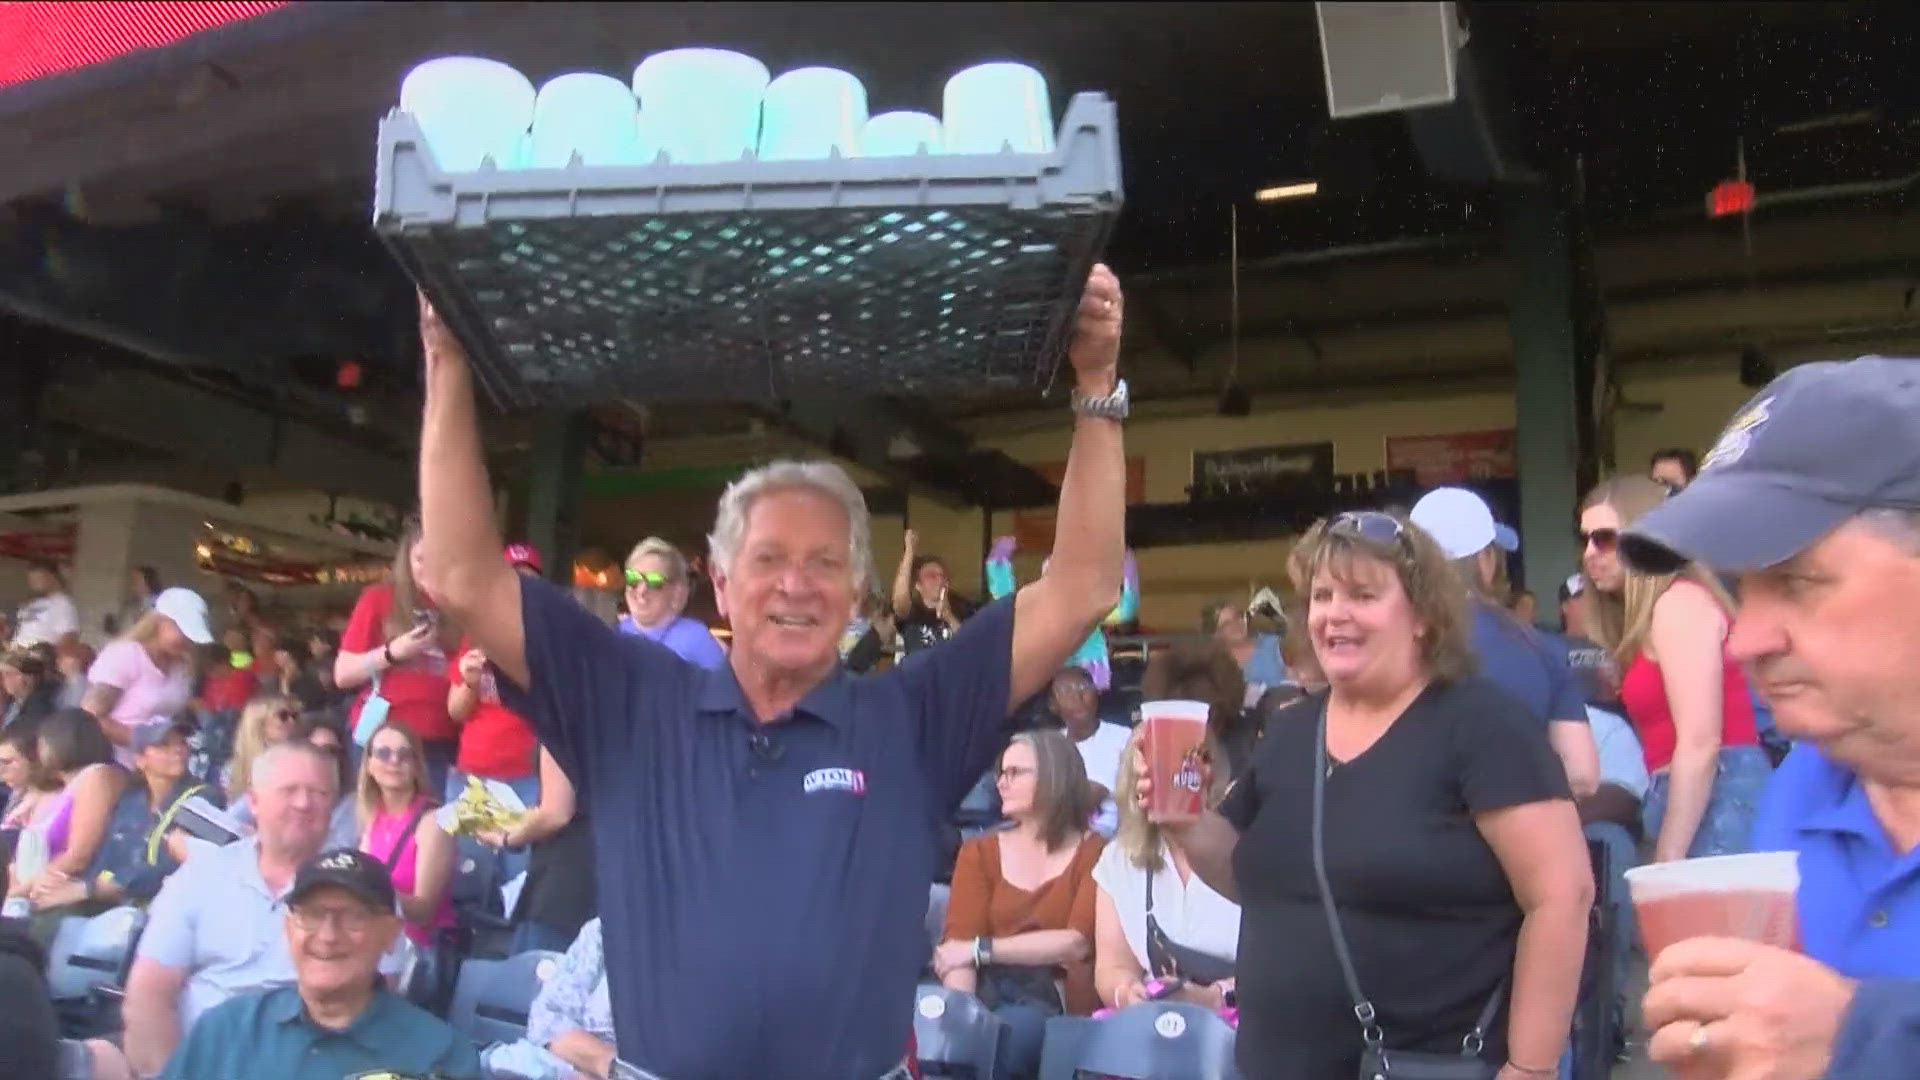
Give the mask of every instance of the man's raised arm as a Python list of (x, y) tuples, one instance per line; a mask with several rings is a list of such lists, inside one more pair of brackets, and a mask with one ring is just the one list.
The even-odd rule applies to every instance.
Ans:
[(464, 349), (423, 296), (421, 314), (425, 394), (419, 469), (425, 583), (432, 597), (459, 623), (491, 662), (521, 687), (530, 684), (517, 573), (500, 558), (501, 545), (480, 438), (471, 367)]
[(1010, 708), (1018, 706), (1046, 683), (1118, 601), (1122, 591), (1125, 544), (1126, 467), (1120, 418), (1125, 408), (1102, 408), (1119, 385), (1117, 365), (1123, 312), (1119, 281), (1107, 267), (1097, 264), (1090, 276), (1078, 311), (1069, 356), (1076, 382), (1074, 430), (1060, 490), (1054, 548), (1044, 575), (1017, 593), (1010, 677)]

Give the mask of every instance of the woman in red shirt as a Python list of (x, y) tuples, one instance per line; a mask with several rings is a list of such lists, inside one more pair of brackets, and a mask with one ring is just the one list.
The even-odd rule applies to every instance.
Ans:
[(1655, 839), (1654, 862), (1746, 851), (1757, 806), (1772, 769), (1760, 745), (1745, 672), (1725, 649), (1733, 603), (1710, 573), (1695, 565), (1673, 575), (1650, 575), (1628, 569), (1618, 555), (1619, 533), (1667, 498), (1667, 489), (1649, 478), (1628, 475), (1603, 482), (1584, 500), (1580, 523), (1584, 573), (1594, 592), (1592, 635), (1611, 652), (1622, 674), (1620, 698), (1642, 745), (1651, 780), (1642, 810), (1647, 833)]
[(401, 539), (389, 580), (369, 586), (360, 594), (341, 639), (334, 666), (335, 685), (343, 691), (359, 691), (349, 711), (350, 728), (358, 735), (362, 712), (374, 687), (389, 704), (387, 719), (405, 727), (421, 740), (425, 753), (431, 791), (443, 791), (457, 752), (458, 731), (448, 712), (447, 675), (449, 657), (454, 654), (461, 634), (418, 585), (421, 555), (418, 525), (410, 525)]

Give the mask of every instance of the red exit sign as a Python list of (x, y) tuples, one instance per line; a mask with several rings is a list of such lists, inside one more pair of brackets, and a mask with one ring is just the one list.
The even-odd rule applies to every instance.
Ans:
[(1757, 192), (1752, 184), (1744, 180), (1728, 180), (1716, 185), (1710, 193), (1708, 199), (1710, 216), (1717, 218), (1747, 213), (1753, 210)]
[(164, 46), (209, 29), (260, 15), (286, 5), (286, 0), (252, 2), (0, 2), (0, 87), (95, 64), (132, 52)]

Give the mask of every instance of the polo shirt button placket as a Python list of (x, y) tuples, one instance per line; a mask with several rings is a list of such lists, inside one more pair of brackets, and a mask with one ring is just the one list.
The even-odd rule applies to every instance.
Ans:
[(1884, 908), (1873, 912), (1868, 919), (1869, 926), (1874, 929), (1884, 929), (1890, 924), (1890, 917)]

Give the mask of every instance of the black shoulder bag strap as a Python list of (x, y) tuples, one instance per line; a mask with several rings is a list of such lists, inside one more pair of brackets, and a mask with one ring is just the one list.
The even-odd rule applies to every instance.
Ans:
[(431, 801), (425, 801), (410, 817), (396, 838), (389, 852), (383, 861), (390, 870), (394, 869), (399, 854), (409, 839), (413, 837), (421, 821), (435, 806)]
[[(1327, 701), (1320, 703), (1315, 746), (1312, 818), (1312, 856), (1318, 889), (1329, 927), (1332, 942), (1353, 1007), (1353, 1014), (1361, 1026), (1363, 1039), (1368, 1050), (1378, 1053), (1383, 1049), (1384, 1034), (1379, 1025), (1376, 1009), (1363, 993), (1348, 949), (1325, 867), (1324, 845), (1325, 783), (1330, 769), (1327, 751)], [(1472, 1029), (1462, 1040), (1462, 1055), (1477, 1058), (1483, 1048), (1485, 1031), (1492, 1022), (1504, 997), (1506, 987), (1504, 979), (1494, 992)]]

